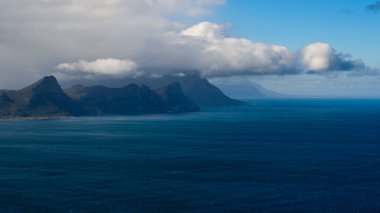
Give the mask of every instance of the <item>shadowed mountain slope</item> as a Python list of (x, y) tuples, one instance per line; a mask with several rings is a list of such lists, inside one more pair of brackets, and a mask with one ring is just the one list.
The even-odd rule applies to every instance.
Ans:
[(32, 85), (20, 90), (3, 91), (1, 97), (1, 102), (7, 102), (7, 104), (2, 104), (0, 107), (1, 115), (30, 117), (39, 116), (70, 116), (68, 115), (76, 116), (89, 114), (79, 103), (77, 103), (64, 93), (54, 76), (47, 76)]
[(53, 76), (48, 76), (29, 86), (20, 90), (4, 90), (0, 91), (0, 118), (17, 117), (47, 117), (70, 116), (105, 115), (127, 115), (153, 113), (192, 112), (199, 111), (199, 107), (183, 94), (181, 86), (177, 83), (155, 90), (143, 85), (132, 84), (119, 88), (109, 88), (102, 86), (85, 87), (81, 86), (75, 86), (66, 91), (69, 95), (66, 94)]
[(177, 76), (169, 75), (158, 77), (145, 77), (135, 78), (115, 79), (111, 79), (93, 80), (85, 82), (74, 82), (76, 81), (69, 82), (65, 82), (66, 85), (71, 85), (81, 83), (85, 85), (102, 85), (112, 87), (121, 87), (128, 84), (133, 83), (143, 84), (153, 89), (161, 88), (174, 83), (178, 83), (182, 86), (183, 93), (199, 106), (203, 107), (206, 106), (236, 106), (244, 104), (243, 102), (230, 98), (223, 93), (222, 91), (212, 84), (206, 79), (199, 76), (195, 74), (189, 74), (184, 76)]
[(118, 114), (122, 115), (131, 114), (157, 113), (178, 112), (194, 112), (199, 111), (199, 107), (184, 95), (181, 88), (178, 84), (173, 84), (155, 91), (144, 85), (131, 84), (120, 88), (110, 88), (102, 86), (85, 87), (80, 85), (74, 86), (67, 90), (66, 91), (68, 95), (82, 103), (85, 107), (96, 109), (99, 113), (110, 114)]

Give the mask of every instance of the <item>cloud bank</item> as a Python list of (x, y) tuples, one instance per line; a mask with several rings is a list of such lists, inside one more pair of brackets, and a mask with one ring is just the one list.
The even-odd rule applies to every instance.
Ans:
[(77, 62), (71, 63), (65, 63), (59, 64), (56, 68), (61, 71), (60, 73), (74, 78), (77, 77), (91, 78), (96, 77), (109, 77), (107, 76), (114, 77), (112, 76), (124, 77), (133, 76), (140, 73), (137, 69), (137, 64), (133, 61), (128, 59), (122, 60), (109, 58), (107, 59), (99, 59), (92, 61), (81, 60)]
[(44, 75), (53, 74), (68, 78), (93, 78), (134, 76), (143, 74), (150, 75), (183, 73), (195, 71), (206, 77), (216, 77), (246, 75), (279, 75), (309, 73), (324, 73), (334, 71), (353, 71), (357, 73), (374, 73), (374, 69), (370, 69), (359, 59), (353, 59), (349, 54), (341, 53), (327, 43), (314, 43), (294, 51), (284, 46), (267, 44), (243, 38), (226, 36), (227, 25), (203, 22), (189, 26), (177, 21), (184, 19), (188, 20), (199, 19), (213, 13), (215, 8), (224, 4), (225, 0), (70, 0), (21, 0), (17, 1), (5, 0), (0, 2), (0, 87), (7, 88), (25, 84)]
[(223, 76), (251, 74), (293, 74), (309, 72), (320, 73), (331, 71), (343, 71), (360, 70), (365, 69), (364, 63), (359, 59), (351, 59), (350, 55), (337, 52), (331, 45), (324, 43), (317, 43), (311, 44), (294, 52), (283, 46), (275, 45), (269, 45), (242, 38), (225, 37), (223, 33), (223, 26), (212, 23), (203, 22), (182, 31), (181, 36), (176, 38), (177, 44), (185, 46), (200, 55), (198, 64), (193, 64), (195, 70), (202, 70), (202, 74), (206, 76), (214, 76), (218, 77)]
[[(178, 72), (190, 71), (192, 72), (197, 71), (202, 75), (206, 77), (215, 77), (245, 75), (263, 75), (274, 74), (278, 75), (308, 73), (324, 73), (334, 71), (342, 71), (365, 70), (367, 66), (359, 59), (351, 59), (350, 55), (337, 52), (331, 45), (324, 43), (313, 43), (294, 52), (283, 46), (263, 44), (242, 38), (225, 37), (224, 32), (224, 26), (213, 23), (203, 22), (177, 32), (167, 33), (161, 43), (161, 53), (156, 53), (150, 56), (160, 60), (153, 63), (151, 68), (145, 67), (146, 70), (151, 70), (149, 74), (172, 74)], [(62, 64), (58, 66), (58, 69), (82, 72), (87, 72), (105, 74), (113, 74), (124, 77), (123, 73), (131, 76), (135, 72), (142, 72), (136, 69), (137, 65), (134, 61), (133, 69), (122, 69), (127, 72), (112, 72), (112, 67), (108, 66), (100, 66), (105, 70), (95, 72), (86, 68), (90, 65), (98, 65), (105, 60), (97, 60), (94, 62), (88, 63), (82, 62), (70, 64)], [(151, 61), (140, 60), (139, 66), (144, 68), (144, 65), (151, 63)], [(107, 60), (117, 62), (120, 60), (112, 59)]]

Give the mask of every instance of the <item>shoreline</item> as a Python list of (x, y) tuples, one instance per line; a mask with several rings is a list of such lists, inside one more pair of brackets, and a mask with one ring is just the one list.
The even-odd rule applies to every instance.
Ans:
[[(164, 113), (151, 113), (131, 114), (127, 115), (111, 114), (83, 116), (69, 116), (71, 115), (65, 116), (38, 116), (32, 117), (34, 116), (28, 117), (17, 116), (13, 117), (0, 117), (0, 122), (5, 121), (37, 121), (52, 120), (56, 120), (74, 118), (79, 118), (98, 117), (103, 117), (122, 116), (136, 116), (155, 115), (172, 115), (179, 114), (198, 113), (196, 112), (168, 112)], [(202, 111), (197, 111), (200, 112)]]
[(37, 121), (42, 120), (40, 121), (47, 120), (55, 120), (62, 119), (73, 118), (73, 116), (51, 116), (47, 117), (41, 116), (37, 116), (39, 117), (14, 117), (0, 118), (0, 122), (5, 121), (30, 121), (34, 120)]

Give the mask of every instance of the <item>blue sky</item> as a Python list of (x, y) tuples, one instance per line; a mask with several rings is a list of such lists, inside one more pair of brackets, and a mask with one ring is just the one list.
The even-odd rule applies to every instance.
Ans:
[[(272, 44), (284, 45), (294, 51), (311, 43), (320, 42), (329, 43), (339, 52), (352, 54), (353, 58), (360, 58), (370, 67), (380, 68), (380, 12), (369, 11), (365, 8), (369, 5), (376, 3), (376, 0), (267, 0), (228, 0), (225, 5), (217, 9), (214, 15), (207, 19), (213, 22), (222, 23), (230, 23), (232, 27), (229, 32), (232, 36), (247, 38), (257, 42)], [(339, 96), (380, 96), (380, 79), (376, 76), (346, 77), (330, 75), (322, 76), (305, 75), (303, 76), (256, 76), (244, 78), (258, 83), (270, 89), (289, 94)]]
[(367, 6), (375, 2), (370, 0), (264, 0), (231, 0), (226, 2), (226, 5), (218, 9), (214, 17), (210, 17), (210, 21), (221, 23), (231, 23), (232, 27), (232, 34), (235, 36), (248, 38), (252, 40), (269, 44), (278, 44), (286, 46), (293, 50), (295, 50), (308, 44), (316, 42), (325, 42), (330, 44), (340, 52), (351, 53), (354, 57), (363, 59), (368, 65), (373, 66), (380, 67), (379, 53), (380, 41), (380, 15), (366, 10)]

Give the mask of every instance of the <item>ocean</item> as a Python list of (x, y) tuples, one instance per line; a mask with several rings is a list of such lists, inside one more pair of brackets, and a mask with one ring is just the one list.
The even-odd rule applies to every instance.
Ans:
[(198, 113), (161, 115), (73, 118), (35, 121), (29, 120), (0, 121), (0, 212), (194, 212), (380, 212), (380, 100), (360, 99), (288, 99), (264, 100), (249, 100), (249, 105), (227, 108), (207, 108)]

